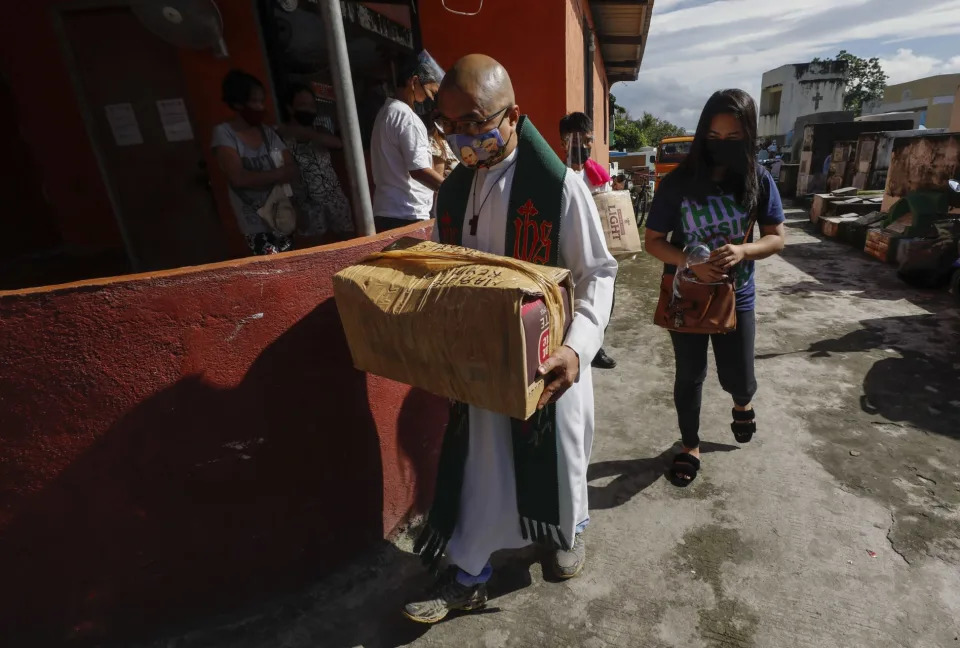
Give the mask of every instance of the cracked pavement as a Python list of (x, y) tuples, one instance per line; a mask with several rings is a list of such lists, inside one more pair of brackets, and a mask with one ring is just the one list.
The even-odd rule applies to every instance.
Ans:
[(666, 333), (651, 324), (660, 268), (647, 256), (622, 264), (615, 315), (604, 346), (620, 364), (616, 370), (596, 373), (597, 433), (591, 469), (591, 526), (587, 534), (588, 564), (582, 577), (561, 584), (544, 578), (539, 554), (531, 550), (496, 556), (489, 608), (481, 613), (453, 616), (435, 627), (415, 626), (399, 618), (399, 605), (429, 581), (403, 537), (313, 586), (224, 617), (204, 620), (143, 645), (158, 648), (254, 648), (444, 646), (836, 647), (960, 647), (960, 332), (960, 307), (946, 291), (922, 292), (899, 282), (893, 270), (844, 245), (813, 236), (802, 211), (789, 212), (788, 245), (782, 256), (758, 263), (758, 435), (750, 445), (738, 446), (729, 430), (729, 398), (720, 390), (713, 366), (704, 391), (703, 423), (704, 453), (702, 474), (690, 488), (676, 489), (662, 477), (678, 437), (672, 404), (672, 354)]

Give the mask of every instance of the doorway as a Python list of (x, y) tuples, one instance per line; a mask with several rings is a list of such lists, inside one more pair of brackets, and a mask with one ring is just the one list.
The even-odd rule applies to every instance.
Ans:
[(133, 270), (151, 270), (206, 263), (228, 258), (224, 233), (216, 209), (208, 175), (186, 99), (186, 90), (176, 49), (145, 29), (127, 6), (110, 6), (105, 8), (63, 11), (61, 17), (67, 45), (72, 55), (82, 104), (87, 112), (94, 147), (98, 152), (105, 183), (111, 194), (118, 224), (123, 234)]

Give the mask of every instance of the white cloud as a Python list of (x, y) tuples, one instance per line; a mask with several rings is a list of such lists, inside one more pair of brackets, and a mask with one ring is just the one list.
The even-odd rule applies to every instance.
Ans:
[[(762, 73), (782, 65), (831, 56), (843, 48), (865, 57), (879, 56), (893, 83), (956, 70), (959, 65), (956, 46), (929, 46), (939, 36), (960, 35), (960, 0), (806, 0), (802, 3), (784, 0), (655, 0), (650, 35), (637, 83), (617, 84), (612, 91), (634, 115), (648, 111), (692, 129), (707, 98), (717, 88), (740, 87), (757, 97)], [(895, 53), (889, 43), (911, 41), (911, 48)]]
[(917, 54), (911, 49), (900, 48), (894, 57), (886, 58), (880, 58), (881, 66), (889, 77), (888, 84), (893, 85), (906, 82), (914, 79), (943, 74), (960, 73), (960, 56), (955, 56), (946, 60), (931, 56)]

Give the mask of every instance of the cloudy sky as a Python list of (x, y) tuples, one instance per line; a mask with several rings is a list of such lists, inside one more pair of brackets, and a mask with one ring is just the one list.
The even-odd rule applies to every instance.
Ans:
[(714, 90), (727, 87), (741, 87), (758, 99), (762, 72), (785, 64), (805, 62), (815, 57), (829, 57), (844, 49), (864, 58), (879, 57), (891, 84), (942, 73), (960, 72), (960, 0), (654, 0), (654, 12), (647, 46), (637, 82), (614, 84), (612, 94), (635, 116), (647, 111), (693, 130), (705, 101)]

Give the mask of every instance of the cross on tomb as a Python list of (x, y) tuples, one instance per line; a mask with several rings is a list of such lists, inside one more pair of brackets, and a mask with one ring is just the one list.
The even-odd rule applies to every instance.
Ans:
[(820, 101), (824, 99), (822, 95), (818, 90), (816, 95), (813, 98), (813, 99), (815, 103), (815, 110), (819, 110)]

